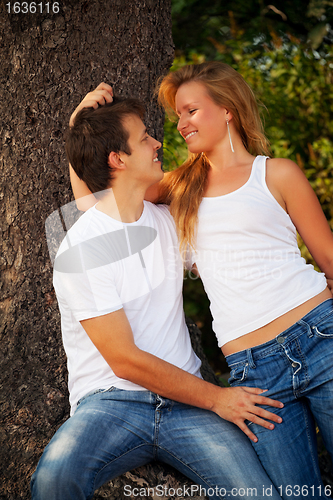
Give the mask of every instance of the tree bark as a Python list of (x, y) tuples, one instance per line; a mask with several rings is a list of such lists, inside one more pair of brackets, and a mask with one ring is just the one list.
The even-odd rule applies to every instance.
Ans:
[(2, 247), (0, 255), (0, 336), (1, 340), (0, 405), (0, 462), (1, 466), (0, 499), (13, 500), (30, 498), (29, 481), (44, 447), (69, 414), (66, 361), (61, 340), (59, 313), (52, 285), (52, 266), (48, 253), (44, 225), (49, 214), (72, 200), (67, 164), (64, 153), (63, 136), (71, 113), (84, 95), (102, 81), (111, 82), (117, 94), (140, 97), (147, 105), (147, 124), (151, 134), (161, 141), (163, 134), (163, 115), (151, 98), (157, 78), (168, 70), (173, 60), (173, 46), (171, 34), (171, 1), (166, 0), (67, 0), (58, 4), (60, 12), (52, 11), (53, 2), (36, 2), (37, 13), (13, 13), (14, 2), (2, 3), (0, 7), (1, 93), (0, 97), (1, 125), (0, 239)]

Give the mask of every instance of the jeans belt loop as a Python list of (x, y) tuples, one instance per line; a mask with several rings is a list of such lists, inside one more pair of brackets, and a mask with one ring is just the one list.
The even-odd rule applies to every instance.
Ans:
[(252, 349), (250, 348), (246, 350), (247, 356), (247, 360), (250, 367), (255, 369), (256, 367), (256, 366), (253, 359), (252, 353)]
[(307, 329), (307, 334), (308, 338), (309, 338), (313, 337), (314, 333), (314, 331), (316, 328), (315, 326), (311, 326), (310, 324), (305, 321), (301, 319), (297, 323), (303, 326), (304, 328), (304, 325)]

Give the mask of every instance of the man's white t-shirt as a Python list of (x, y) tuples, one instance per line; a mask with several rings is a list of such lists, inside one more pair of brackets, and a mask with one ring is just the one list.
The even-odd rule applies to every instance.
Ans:
[(146, 390), (131, 382), (117, 377), (90, 339), (81, 325), (80, 321), (110, 313), (123, 308), (131, 326), (135, 344), (142, 350), (150, 353), (200, 378), (200, 362), (192, 349), (184, 317), (182, 296), (183, 270), (174, 223), (167, 206), (144, 202), (144, 210), (139, 220), (128, 224), (113, 219), (95, 207), (84, 213), (68, 232), (60, 247), (55, 261), (53, 282), (61, 314), (61, 324), (63, 340), (68, 362), (71, 415), (75, 410), (78, 400), (93, 390), (106, 389), (112, 386), (127, 390)]

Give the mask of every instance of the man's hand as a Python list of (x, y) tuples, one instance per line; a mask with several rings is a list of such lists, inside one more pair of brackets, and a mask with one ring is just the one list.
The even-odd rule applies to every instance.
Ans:
[(261, 395), (264, 391), (260, 389), (244, 387), (224, 388), (209, 383), (147, 352), (141, 350), (135, 345), (132, 331), (124, 310), (119, 310), (111, 313), (82, 321), (81, 324), (96, 347), (118, 377), (128, 380), (164, 397), (187, 404), (213, 411), (222, 418), (231, 422), (238, 426), (255, 443), (257, 439), (247, 426), (245, 420), (251, 421), (269, 429), (275, 428), (273, 424), (265, 419), (278, 423), (283, 420), (276, 415), (257, 406), (258, 404), (282, 408), (284, 404)]
[(256, 437), (250, 430), (245, 420), (255, 423), (269, 429), (274, 429), (274, 425), (269, 420), (278, 423), (282, 423), (282, 418), (274, 414), (255, 405), (267, 405), (279, 408), (283, 408), (284, 404), (261, 395), (264, 391), (258, 388), (242, 387), (231, 387), (229, 388), (223, 388), (221, 392), (221, 398), (213, 409), (219, 416), (235, 424), (254, 442), (259, 441)]
[(97, 109), (98, 105), (102, 105), (112, 102), (113, 98), (113, 94), (112, 87), (106, 83), (101, 82), (96, 89), (88, 93), (81, 102), (70, 117), (69, 126), (72, 127), (74, 122), (74, 119), (76, 115), (81, 109), (89, 107), (94, 107), (92, 108)]

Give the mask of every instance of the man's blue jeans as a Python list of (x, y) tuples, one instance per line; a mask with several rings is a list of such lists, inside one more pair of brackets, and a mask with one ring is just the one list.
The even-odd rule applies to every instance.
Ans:
[(222, 419), (212, 412), (165, 399), (148, 391), (128, 391), (113, 388), (84, 397), (81, 401), (74, 415), (61, 426), (46, 448), (31, 481), (32, 500), (80, 500), (92, 498), (94, 491), (103, 484), (125, 472), (155, 460), (170, 464), (196, 483), (206, 489), (207, 495), (216, 500), (228, 496), (236, 499), (253, 497), (267, 500), (267, 495), (276, 500), (280, 498), (263, 469), (249, 439), (235, 425)]
[(329, 299), (318, 306), (291, 327), (280, 334), (273, 340), (259, 346), (230, 355), (226, 359), (231, 370), (229, 382), (233, 386), (245, 386), (258, 387), (269, 390), (263, 395), (284, 402), (284, 409), (266, 408), (282, 416), (283, 421), (272, 432), (250, 422), (249, 426), (258, 438), (258, 442), (253, 444), (260, 460), (279, 492), (285, 499), (314, 498), (322, 499), (331, 494), (331, 487), (324, 489), (320, 475), (316, 440), (315, 419), (321, 432), (326, 447), (333, 460), (333, 300)]

